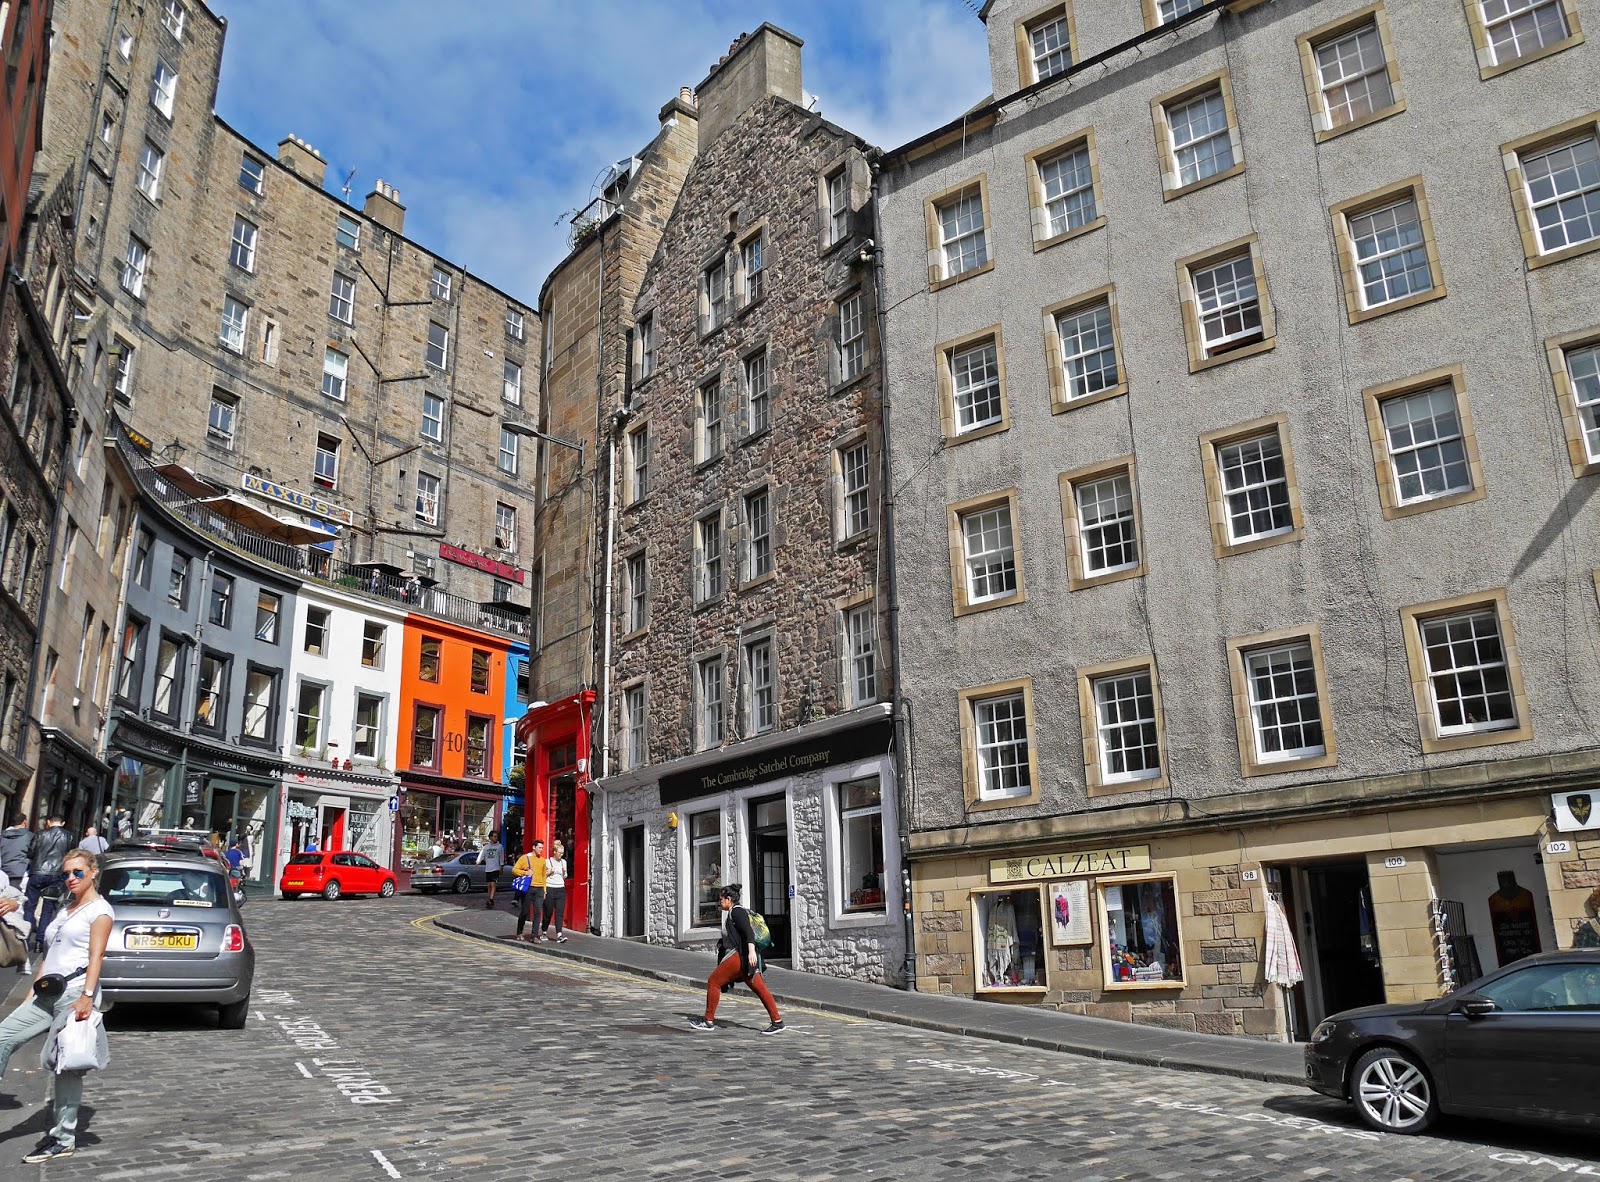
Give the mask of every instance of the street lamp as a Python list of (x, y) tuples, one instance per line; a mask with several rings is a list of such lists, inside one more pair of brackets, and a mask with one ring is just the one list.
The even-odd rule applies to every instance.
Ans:
[(519, 423), (502, 420), (502, 429), (513, 435), (536, 439), (575, 450), (579, 453), (579, 473), (580, 479), (585, 465), (586, 441), (581, 440), (576, 443), (556, 437)]

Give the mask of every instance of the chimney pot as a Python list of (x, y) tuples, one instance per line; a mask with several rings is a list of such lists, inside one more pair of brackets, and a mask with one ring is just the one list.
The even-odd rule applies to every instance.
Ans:
[(319, 152), (295, 133), (291, 133), (279, 142), (277, 159), (282, 164), (318, 187), (322, 186), (326, 168), (325, 160)]
[(397, 234), (403, 233), (405, 208), (400, 202), (400, 192), (380, 178), (375, 183), (373, 191), (367, 195), (362, 212), (374, 221)]

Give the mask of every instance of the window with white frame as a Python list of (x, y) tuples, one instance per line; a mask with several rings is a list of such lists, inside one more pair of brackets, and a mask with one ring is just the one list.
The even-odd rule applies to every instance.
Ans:
[(1152, 678), (1148, 668), (1092, 679), (1090, 683), (1093, 696), (1101, 782), (1112, 783), (1158, 778), (1161, 770)]
[(960, 520), (963, 541), (968, 603), (973, 604), (1013, 595), (1018, 589), (1010, 505), (1003, 502), (967, 512)]
[(863, 297), (860, 292), (854, 292), (840, 301), (837, 314), (836, 337), (838, 381), (842, 383), (850, 381), (859, 376), (865, 369), (866, 332)]
[(1600, 462), (1600, 344), (1564, 350), (1563, 357), (1573, 394), (1586, 455), (1590, 462)]
[(1347, 224), (1359, 274), (1359, 288), (1362, 308), (1373, 308), (1431, 290), (1433, 282), (1418, 204), (1412, 195), (1401, 200), (1347, 217)]
[(698, 661), (696, 668), (696, 732), (697, 748), (702, 750), (720, 746), (725, 739), (726, 727), (724, 704), (724, 662), (722, 657), (717, 656)]
[(356, 284), (354, 279), (336, 271), (333, 275), (330, 291), (329, 314), (332, 318), (347, 324), (352, 324)]
[(135, 297), (142, 297), (149, 254), (148, 246), (136, 237), (130, 234), (120, 269), (120, 284), (123, 289)]
[(449, 273), (438, 266), (433, 266), (430, 282), (430, 294), (432, 298), (447, 301), (451, 299), (453, 278)]
[(704, 463), (720, 457), (723, 453), (723, 399), (720, 375), (698, 388), (696, 397), (695, 418), (695, 463)]
[(1517, 711), (1497, 612), (1489, 608), (1418, 620), (1437, 732), (1441, 737), (1517, 726)]
[(624, 572), (625, 577), (626, 631), (630, 633), (640, 631), (646, 626), (648, 617), (648, 590), (647, 557), (643, 551), (626, 557)]
[(842, 505), (841, 524), (842, 538), (850, 538), (866, 532), (872, 525), (870, 453), (868, 443), (864, 440), (837, 450), (841, 482)]
[(941, 278), (949, 279), (983, 266), (989, 259), (981, 189), (972, 188), (935, 208), (939, 235)]
[(1208, 0), (1157, 0), (1157, 11), (1162, 25), (1172, 23), (1181, 17), (1200, 8)]
[(1078, 539), (1084, 574), (1088, 578), (1136, 568), (1140, 561), (1133, 493), (1128, 470), (1124, 470), (1081, 482), (1072, 486), (1078, 522)]
[(99, 141), (108, 148), (112, 146), (115, 137), (116, 119), (112, 111), (106, 110), (101, 112), (98, 134)]
[(749, 581), (771, 573), (773, 569), (773, 550), (770, 494), (767, 488), (745, 495), (744, 503), (744, 579)]
[(1047, 236), (1053, 237), (1069, 233), (1094, 221), (1098, 216), (1095, 197), (1092, 159), (1087, 141), (1072, 146), (1039, 162), (1037, 167), (1048, 225)]
[(502, 502), (497, 502), (495, 512), (495, 544), (498, 549), (514, 553), (518, 548), (518, 532), (517, 511), (515, 507)]
[(234, 442), (238, 400), (219, 391), (214, 391), (211, 398), (208, 420), (208, 436), (231, 448)]
[(161, 17), (163, 26), (176, 39), (181, 41), (185, 27), (186, 11), (183, 5), (177, 0), (162, 0)]
[(722, 523), (720, 511), (701, 518), (694, 524), (695, 602), (704, 602), (719, 596), (723, 589)]
[(741, 267), (743, 275), (743, 305), (748, 306), (759, 300), (764, 293), (765, 262), (764, 257), (764, 235), (759, 233), (741, 245)]
[(638, 368), (637, 381), (641, 382), (653, 375), (656, 364), (656, 348), (654, 318), (653, 313), (647, 313), (639, 318), (636, 329), (636, 334), (638, 345)]
[(303, 634), (302, 647), (306, 653), (314, 655), (326, 655), (329, 650), (328, 637), (332, 614), (329, 609), (312, 606), (308, 606)]
[[(174, 549), (169, 568), (168, 601), (181, 608), (186, 608), (190, 557)], [(14, 533), (15, 523), (8, 515), (7, 525), (12, 528), (7, 533)]]
[(849, 177), (847, 167), (842, 166), (827, 177), (826, 185), (827, 190), (829, 245), (837, 243), (849, 235), (850, 225)]
[(1264, 433), (1216, 446), (1216, 461), (1223, 494), (1228, 537), (1230, 544), (1249, 542), (1291, 531), (1294, 527), (1287, 470), (1281, 440), (1275, 428)]
[(1474, 0), (1478, 5), (1495, 64), (1501, 65), (1530, 55), (1566, 39), (1570, 34), (1562, 0)]
[(767, 430), (770, 425), (770, 394), (767, 351), (763, 349), (745, 358), (743, 362), (743, 391), (745, 430), (747, 435), (755, 435)]
[(1580, 138), (1556, 146), (1518, 155), (1531, 216), (1537, 233), (1540, 255), (1600, 239), (1600, 141), (1593, 132)]
[(379, 695), (362, 692), (357, 692), (354, 718), (352, 754), (354, 758), (377, 759), (382, 748), (383, 698)]
[(1312, 45), (1312, 50), (1316, 63), (1322, 105), (1329, 128), (1342, 127), (1395, 104), (1390, 73), (1376, 19)]
[(226, 296), (224, 300), (219, 333), (220, 344), (237, 353), (243, 353), (247, 331), (249, 306), (232, 296)]
[(718, 895), (723, 882), (723, 858), (722, 819), (720, 811), (710, 811), (691, 815), (689, 827), (691, 872), (690, 896), (695, 925), (715, 927), (721, 919)]
[(641, 424), (628, 432), (626, 503), (631, 505), (643, 500), (650, 492), (650, 442), (647, 424)]
[(513, 476), (519, 472), (519, 451), (520, 437), (508, 427), (502, 426), (500, 432), (497, 466), (501, 472)]
[(336, 242), (339, 246), (355, 251), (360, 250), (361, 224), (355, 217), (340, 212), (337, 216), (336, 225)]
[(251, 273), (255, 272), (258, 228), (255, 224), (240, 216), (235, 216), (230, 247), (230, 262), (234, 266)]
[(175, 639), (163, 634), (158, 645), (155, 682), (151, 710), (158, 715), (175, 716), (181, 706), (184, 659), (184, 646)]
[(327, 686), (309, 682), (302, 682), (299, 689), (294, 720), (294, 741), (304, 754), (315, 752), (322, 746)]
[(277, 594), (264, 590), (259, 592), (255, 628), (256, 639), (269, 644), (277, 644), (281, 604), (281, 598)]
[(625, 688), (623, 692), (623, 747), (628, 771), (644, 767), (648, 763), (647, 744), (647, 724), (645, 690), (643, 684)]
[(339, 350), (329, 347), (325, 351), (321, 391), (325, 396), (341, 401), (345, 401), (349, 359), (349, 355)]
[(838, 788), (840, 870), (840, 910), (844, 913), (881, 912), (885, 910), (884, 877), (884, 833), (881, 785), (877, 776), (840, 783)]
[(225, 721), (223, 717), (229, 663), (225, 658), (209, 652), (201, 652), (194, 716), (194, 725), (213, 730), (219, 730)]
[(449, 329), (431, 321), (428, 326), (425, 356), (428, 365), (441, 370), (446, 369), (449, 355)]
[(338, 487), (340, 456), (342, 441), (336, 436), (325, 433), (318, 433), (314, 469), (314, 483), (323, 488), (334, 489)]
[(522, 401), (522, 366), (508, 360), (503, 363), (503, 382), (502, 395), (503, 401), (513, 405), (520, 405)]
[(726, 262), (720, 258), (703, 271), (701, 286), (701, 294), (704, 311), (702, 332), (709, 332), (719, 327), (726, 321), (728, 310), (728, 292)]
[(165, 158), (164, 152), (154, 144), (147, 140), (144, 144), (141, 152), (136, 175), (136, 188), (153, 202), (159, 198), (161, 181)]
[(247, 154), (242, 154), (241, 159), (240, 172), (238, 178), (240, 187), (251, 193), (260, 196), (264, 191), (264, 163)]
[(1068, 400), (1087, 397), (1117, 387), (1120, 380), (1109, 298), (1090, 305), (1063, 312), (1056, 316), (1056, 327), (1061, 349), (1064, 389)]
[(1463, 432), (1453, 387), (1444, 385), (1383, 400), (1380, 407), (1398, 504), (1405, 505), (1471, 490), (1473, 483)]
[(775, 672), (771, 637), (764, 637), (749, 642), (744, 646), (745, 700), (744, 734), (749, 735), (764, 733), (776, 727), (776, 693)]
[(518, 341), (524, 340), (525, 331), (523, 314), (519, 309), (509, 306), (506, 310), (505, 323), (505, 333), (510, 339)]
[(1040, 82), (1068, 70), (1072, 64), (1068, 18), (1064, 8), (1026, 28), (1031, 60), (1032, 82)]
[(417, 520), (431, 525), (437, 523), (439, 514), (439, 503), (440, 481), (438, 477), (428, 473), (419, 471), (417, 477), (414, 515)]
[(1166, 104), (1163, 109), (1168, 127), (1177, 175), (1177, 187), (1188, 186), (1227, 170), (1235, 164), (1229, 125), (1228, 112), (1222, 88), (1219, 82), (1196, 94)]
[(1245, 651), (1243, 657), (1256, 761), (1261, 762), (1289, 761), (1322, 756), (1325, 750), (1321, 703), (1311, 644), (1301, 641), (1283, 645)]
[(878, 699), (876, 618), (873, 604), (868, 603), (848, 610), (843, 617), (848, 670), (846, 689), (850, 706), (862, 706)]
[(961, 434), (1000, 422), (1003, 416), (997, 343), (992, 338), (971, 346), (955, 350), (949, 355), (956, 434)]
[(152, 79), (150, 98), (151, 105), (169, 120), (173, 118), (176, 88), (178, 83), (178, 72), (163, 59), (158, 58)]
[(1205, 357), (1211, 358), (1261, 339), (1263, 332), (1260, 302), (1251, 250), (1246, 249), (1225, 259), (1191, 269), (1190, 276), (1195, 295), (1202, 350)]
[(441, 396), (424, 392), (422, 399), (421, 435), (425, 439), (435, 443), (443, 441), (444, 400)]
[(991, 800), (1030, 795), (1032, 790), (1025, 694), (1019, 691), (989, 697), (972, 699), (971, 705), (975, 739), (974, 752), (979, 800)]

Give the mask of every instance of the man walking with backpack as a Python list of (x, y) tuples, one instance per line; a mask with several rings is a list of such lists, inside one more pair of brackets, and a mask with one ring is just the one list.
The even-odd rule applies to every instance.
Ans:
[[(700, 1033), (716, 1030), (715, 1016), (721, 993), (738, 981), (744, 981), (763, 1003), (771, 1023), (761, 1034), (773, 1034), (783, 1031), (784, 1025), (775, 1001), (761, 976), (762, 962), (760, 945), (770, 945), (770, 936), (760, 935), (749, 910), (739, 904), (743, 888), (738, 884), (728, 884), (719, 891), (719, 904), (722, 914), (722, 934), (717, 947), (718, 964), (708, 980), (704, 1018), (691, 1019), (691, 1027)], [(764, 919), (759, 926), (765, 932)]]
[[(23, 915), (34, 925), (33, 946), (38, 953), (44, 953), (45, 947), (42, 935), (54, 918), (64, 886), (63, 859), (75, 846), (75, 837), (65, 827), (63, 818), (55, 813), (47, 818), (44, 829), (36, 835), (32, 847)], [(38, 919), (34, 919), (35, 909), (39, 909)]]

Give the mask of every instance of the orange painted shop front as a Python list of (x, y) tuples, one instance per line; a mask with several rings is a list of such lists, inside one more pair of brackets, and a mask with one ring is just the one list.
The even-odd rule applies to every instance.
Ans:
[(526, 748), (525, 794), (528, 822), (524, 830), (524, 849), (536, 839), (545, 841), (547, 854), (554, 840), (560, 840), (565, 847), (568, 870), (564, 925), (582, 931), (589, 929), (590, 911), (590, 730), (595, 692), (587, 690), (530, 709), (516, 724), (517, 742)]
[(492, 635), (415, 614), (406, 618), (394, 748), (401, 803), (396, 818), (396, 870), (409, 869), (439, 848), (450, 851), (482, 844), (500, 827), (503, 796), (501, 752), (496, 748), (504, 733), (507, 643)]

